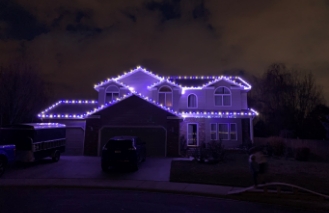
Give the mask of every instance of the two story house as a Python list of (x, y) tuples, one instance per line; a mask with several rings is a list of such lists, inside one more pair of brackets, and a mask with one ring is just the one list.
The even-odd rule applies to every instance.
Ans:
[(214, 140), (221, 140), (225, 148), (234, 148), (242, 144), (253, 140), (253, 129), (252, 120), (258, 113), (254, 110), (247, 107), (247, 93), (252, 87), (240, 77), (228, 76), (172, 76), (166, 77), (155, 74), (141, 67), (137, 68), (121, 75), (107, 79), (95, 85), (94, 89), (98, 92), (98, 100), (62, 100), (54, 104), (37, 115), (45, 122), (56, 122), (66, 124), (67, 128), (67, 153), (78, 155), (100, 155), (103, 146), (109, 138), (118, 135), (133, 135), (140, 136), (146, 143), (149, 156), (180, 156), (181, 146), (196, 147)]

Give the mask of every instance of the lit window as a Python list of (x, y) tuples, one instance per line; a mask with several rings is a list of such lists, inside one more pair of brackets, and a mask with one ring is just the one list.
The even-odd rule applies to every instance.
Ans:
[(197, 99), (196, 95), (192, 94), (191, 93), (188, 97), (188, 108), (197, 108)]
[(105, 102), (110, 102), (117, 99), (119, 96), (119, 88), (116, 86), (110, 86), (108, 87), (107, 87), (106, 91)]
[(197, 133), (198, 135), (197, 128), (197, 124), (188, 124), (188, 128), (186, 129), (188, 129), (187, 144), (189, 146), (197, 146), (198, 144), (198, 140)]
[[(213, 123), (211, 124), (210, 125), (210, 139), (213, 140), (237, 140), (237, 125), (236, 123), (224, 124), (219, 124)], [(218, 134), (218, 138), (217, 136)]]
[(236, 125), (235, 123), (231, 123), (230, 126), (230, 139), (233, 140), (237, 140), (237, 136)]
[(230, 106), (231, 104), (231, 93), (229, 89), (225, 87), (220, 87), (215, 90), (214, 98), (215, 96), (215, 106)]
[(167, 87), (168, 86), (164, 86), (160, 88), (159, 93), (159, 101), (158, 99), (159, 104), (161, 104), (168, 107), (172, 107), (173, 104), (172, 103), (173, 96), (171, 88)]
[(228, 124), (218, 124), (218, 138), (224, 140), (229, 140), (229, 128)]

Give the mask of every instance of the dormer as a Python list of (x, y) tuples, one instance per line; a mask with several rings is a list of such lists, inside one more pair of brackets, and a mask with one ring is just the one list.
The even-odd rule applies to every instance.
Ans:
[(132, 91), (129, 90), (133, 89), (116, 81), (112, 79), (108, 81), (99, 86), (95, 87), (96, 91), (98, 91), (98, 101), (99, 105), (101, 105), (110, 102), (119, 98), (126, 94), (128, 94)]
[(179, 104), (179, 99), (182, 89), (177, 85), (171, 82), (166, 79), (163, 79), (163, 80), (155, 84), (149, 86), (148, 88), (151, 92), (151, 95), (152, 99), (156, 100), (158, 103), (175, 110), (178, 108)]

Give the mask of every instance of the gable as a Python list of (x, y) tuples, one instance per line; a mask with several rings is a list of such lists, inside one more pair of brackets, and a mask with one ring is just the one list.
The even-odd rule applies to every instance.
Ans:
[[(155, 123), (160, 123), (167, 119), (167, 116), (174, 116), (176, 115), (154, 104), (142, 99), (142, 98), (135, 95), (131, 95), (131, 96), (119, 102), (101, 110), (93, 114), (94, 115), (99, 116), (102, 122), (109, 122), (115, 124), (133, 124), (149, 122), (150, 123), (154, 122)], [(126, 123), (121, 123), (124, 121)]]
[(221, 86), (225, 86), (229, 88), (230, 89), (235, 89), (250, 90), (251, 88), (251, 86), (244, 81), (238, 77), (227, 77), (223, 76), (213, 81), (208, 83), (208, 84), (204, 86), (204, 88), (208, 87), (216, 87), (214, 88)]
[(155, 77), (146, 72), (141, 70), (136, 70), (138, 71), (135, 71), (131, 74), (118, 79), (118, 82), (123, 83), (121, 84), (127, 85), (134, 88), (134, 90), (138, 92), (142, 92), (146, 90), (148, 86), (158, 82), (160, 81), (160, 78)]

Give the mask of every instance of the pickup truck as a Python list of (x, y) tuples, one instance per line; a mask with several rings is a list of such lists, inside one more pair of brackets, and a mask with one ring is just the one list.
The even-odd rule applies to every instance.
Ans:
[(0, 177), (4, 174), (6, 167), (9, 164), (11, 164), (15, 162), (16, 146), (14, 145), (0, 145)]

